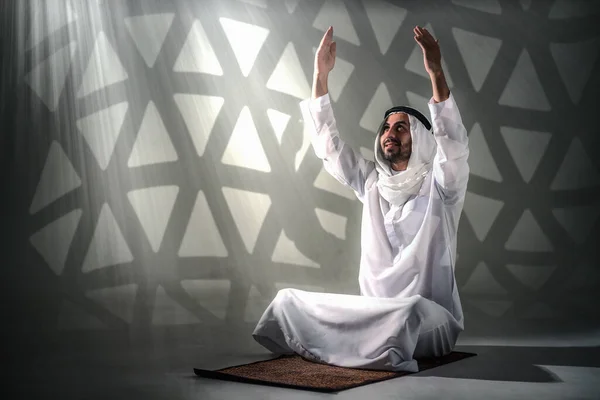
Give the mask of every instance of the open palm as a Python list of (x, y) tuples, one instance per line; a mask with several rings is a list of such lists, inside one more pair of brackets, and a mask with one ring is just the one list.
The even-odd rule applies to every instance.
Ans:
[(417, 26), (413, 31), (415, 35), (414, 38), (421, 48), (423, 52), (425, 70), (430, 74), (438, 73), (441, 69), (441, 57), (442, 59), (439, 43), (431, 34), (427, 29)]
[(324, 35), (318, 48), (316, 53), (315, 60), (315, 72), (320, 75), (326, 75), (334, 68), (336, 55), (336, 43), (333, 39), (333, 27), (329, 27)]

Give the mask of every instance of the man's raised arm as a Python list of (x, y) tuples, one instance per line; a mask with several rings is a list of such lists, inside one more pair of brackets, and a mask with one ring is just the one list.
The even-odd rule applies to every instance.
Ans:
[(454, 202), (464, 198), (469, 174), (469, 167), (467, 163), (469, 152), (467, 131), (464, 126), (457, 106), (447, 84), (442, 66), (439, 42), (426, 29), (417, 26), (414, 30), (414, 38), (423, 51), (424, 63), (425, 68), (430, 77), (433, 94), (429, 104), (434, 135), (437, 143), (437, 151), (434, 161), (433, 172), (438, 185), (448, 200)]
[(304, 123), (311, 132), (311, 142), (316, 155), (322, 159), (326, 170), (341, 183), (352, 188), (361, 200), (364, 194), (364, 188), (367, 177), (375, 168), (374, 163), (366, 160), (357, 152), (340, 139), (328, 92), (328, 77), (335, 64), (336, 44), (333, 40), (333, 29), (331, 26), (324, 35), (315, 56), (313, 84), (311, 98), (300, 102)]

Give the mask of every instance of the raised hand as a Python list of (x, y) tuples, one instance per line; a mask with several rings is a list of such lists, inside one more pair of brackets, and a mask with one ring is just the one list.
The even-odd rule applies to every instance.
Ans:
[(333, 39), (333, 27), (329, 27), (325, 33), (321, 41), (316, 53), (315, 58), (315, 74), (325, 76), (334, 68), (336, 55), (336, 43)]
[(315, 99), (328, 93), (328, 73), (334, 68), (336, 55), (336, 43), (333, 39), (333, 27), (329, 27), (322, 39), (315, 55), (313, 83), (312, 90), (312, 98)]
[(424, 28), (418, 26), (414, 28), (415, 40), (419, 45), (423, 51), (424, 65), (427, 72), (429, 74), (432, 86), (433, 97), (434, 102), (438, 103), (446, 100), (450, 97), (450, 93), (442, 67), (442, 60), (440, 48), (438, 41)]
[(441, 57), (441, 50), (438, 42), (427, 29), (417, 26), (413, 31), (415, 35), (414, 38), (421, 48), (423, 52), (425, 70), (431, 75), (434, 74), (438, 74), (442, 72)]

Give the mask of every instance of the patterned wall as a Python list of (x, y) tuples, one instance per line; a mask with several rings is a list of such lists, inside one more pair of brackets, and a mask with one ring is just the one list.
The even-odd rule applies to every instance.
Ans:
[(445, 2), (308, 0), (172, 1), (47, 0), (21, 6), (19, 45), (23, 71), (18, 88), (19, 134), (13, 141), (16, 163), (28, 166), (24, 182), (22, 257), (49, 292), (44, 318), (59, 330), (148, 329), (154, 326), (254, 324), (278, 288), (294, 287), (320, 291), (357, 293), (360, 204), (352, 193), (328, 176), (312, 152), (297, 103), (309, 95), (313, 53), (325, 29), (334, 26), (339, 56), (329, 84), (340, 129), (345, 140), (371, 159), (374, 133), (384, 109), (404, 103), (425, 111), (431, 90), (411, 28), (426, 25), (440, 41), (450, 85), (459, 105), (471, 140), (471, 177), (459, 233), (457, 278), (469, 324), (485, 326), (494, 321), (594, 320), (599, 314), (592, 300), (599, 282), (597, 239), (600, 228), (600, 163), (594, 152), (599, 143), (594, 117), (600, 30), (594, 26), (599, 11), (595, 2), (548, 1), (454, 0)]

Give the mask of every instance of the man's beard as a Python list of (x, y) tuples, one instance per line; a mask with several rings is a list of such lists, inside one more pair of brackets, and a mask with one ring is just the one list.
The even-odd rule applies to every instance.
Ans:
[(382, 150), (383, 158), (391, 164), (399, 162), (407, 162), (410, 158), (411, 153), (412, 149), (412, 142), (406, 143), (402, 143), (399, 141), (395, 141), (397, 147), (390, 151), (383, 148)]

